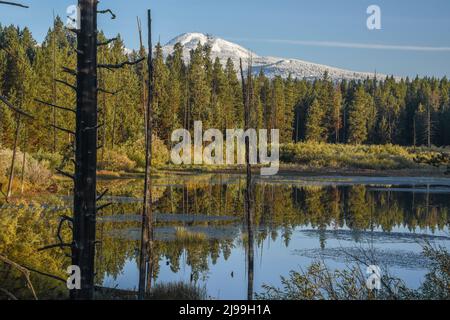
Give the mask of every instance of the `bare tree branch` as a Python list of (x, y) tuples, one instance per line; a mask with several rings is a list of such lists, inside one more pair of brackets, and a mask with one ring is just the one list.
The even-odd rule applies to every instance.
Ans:
[(59, 130), (70, 134), (75, 135), (75, 132), (71, 130), (67, 129), (54, 125), (50, 125), (50, 127), (55, 128)]
[(73, 247), (73, 244), (65, 243), (59, 243), (57, 244), (49, 245), (38, 249), (38, 253), (39, 252), (56, 248), (58, 248), (62, 249), (66, 247), (71, 248)]
[(62, 67), (63, 72), (67, 73), (73, 76), (77, 76), (78, 72), (77, 71), (66, 67)]
[(15, 297), (12, 293), (5, 289), (1, 288), (0, 287), (0, 292), (2, 292), (11, 299), (14, 300), (18, 300), (17, 297)]
[(112, 92), (113, 91), (109, 91), (103, 88), (97, 88), (98, 93), (99, 92), (102, 92), (107, 94), (114, 95), (122, 91), (124, 89), (119, 89), (119, 90)]
[(31, 115), (20, 109), (13, 106), (4, 96), (0, 95), (0, 101), (1, 101), (11, 109), (15, 112), (22, 115), (32, 119), (34, 119), (35, 118)]
[(108, 39), (107, 41), (103, 42), (101, 42), (97, 43), (97, 46), (104, 46), (109, 44), (119, 39), (116, 37), (114, 38)]
[(67, 86), (75, 91), (77, 91), (77, 87), (65, 81), (59, 79), (55, 79), (55, 81), (62, 84)]
[(116, 15), (113, 13), (111, 9), (107, 9), (105, 10), (101, 10), (96, 12), (99, 14), (104, 14), (109, 13), (111, 15), (111, 19), (114, 19), (112, 20), (116, 19)]
[(69, 111), (75, 113), (77, 112), (74, 109), (60, 106), (37, 99), (33, 99), (37, 102), (43, 104), (47, 106), (54, 107), (61, 110)]
[(101, 194), (97, 196), (97, 201), (100, 201), (106, 194), (109, 190), (110, 189), (105, 189), (107, 190), (104, 190)]
[(97, 206), (97, 211), (100, 211), (112, 205), (114, 203), (109, 203), (102, 205), (98, 207)]
[(8, 1), (0, 1), (0, 4), (2, 4), (16, 6), (24, 8), (29, 8), (28, 6), (20, 4), (21, 3), (17, 3)]
[(20, 265), (4, 256), (0, 255), (0, 260), (9, 265), (15, 268), (21, 272), (24, 276), (27, 282), (28, 286), (32, 292), (33, 295), (35, 300), (38, 300), (37, 296), (31, 281), (30, 278), (30, 271), (26, 268)]
[(135, 65), (145, 60), (147, 58), (143, 57), (135, 61), (127, 61), (117, 64), (99, 64), (98, 67), (100, 68), (104, 68), (112, 70), (113, 69), (118, 69), (122, 68), (127, 65)]
[(73, 175), (66, 172), (57, 168), (55, 170), (60, 174), (64, 176), (73, 180), (75, 180), (75, 177)]

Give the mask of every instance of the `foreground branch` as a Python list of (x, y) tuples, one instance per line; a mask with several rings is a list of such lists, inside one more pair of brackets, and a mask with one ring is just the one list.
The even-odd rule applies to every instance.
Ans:
[(0, 101), (1, 101), (7, 106), (15, 112), (22, 115), (32, 119), (34, 119), (34, 117), (22, 110), (13, 106), (5, 97), (0, 95)]
[(104, 14), (109, 13), (111, 15), (111, 19), (114, 19), (112, 20), (116, 19), (116, 15), (113, 13), (111, 9), (107, 9), (105, 10), (101, 10), (96, 12), (99, 14)]
[(98, 66), (99, 68), (114, 69), (119, 69), (124, 67), (127, 65), (135, 65), (145, 60), (147, 58), (143, 57), (135, 61), (127, 61), (117, 64), (99, 64)]
[(47, 106), (54, 107), (61, 110), (68, 111), (75, 113), (76, 113), (76, 110), (74, 109), (60, 106), (50, 103), (37, 99), (33, 99), (37, 102), (43, 104)]
[(2, 4), (16, 6), (24, 8), (29, 8), (28, 6), (20, 4), (20, 3), (11, 2), (7, 1), (0, 1), (0, 4)]
[(104, 46), (109, 44), (113, 42), (118, 40), (118, 38), (116, 37), (114, 38), (113, 38), (106, 40), (108, 41), (102, 42), (97, 43), (97, 46)]
[(30, 271), (26, 268), (8, 259), (7, 257), (0, 255), (0, 261), (2, 261), (7, 264), (13, 267), (19, 271), (23, 274), (27, 282), (27, 284), (32, 293), (35, 300), (38, 300), (37, 296), (31, 281), (30, 278)]

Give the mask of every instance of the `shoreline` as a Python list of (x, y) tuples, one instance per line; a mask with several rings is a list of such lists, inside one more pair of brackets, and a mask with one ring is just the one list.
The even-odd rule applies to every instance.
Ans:
[[(269, 179), (272, 177), (321, 177), (325, 176), (332, 177), (417, 177), (444, 178), (450, 178), (450, 175), (445, 175), (446, 169), (429, 168), (376, 170), (368, 169), (346, 168), (306, 168), (297, 166), (285, 165), (281, 165), (277, 175), (263, 177)], [(182, 168), (178, 169), (172, 168), (165, 168), (155, 169), (155, 177), (167, 175), (196, 175), (219, 174), (245, 174), (245, 167), (230, 167), (212, 168), (192, 167), (190, 168)], [(98, 173), (98, 178), (102, 180), (143, 178), (144, 173), (140, 172), (107, 172), (103, 171)], [(255, 177), (261, 177), (260, 172), (260, 167), (255, 167), (252, 171)]]

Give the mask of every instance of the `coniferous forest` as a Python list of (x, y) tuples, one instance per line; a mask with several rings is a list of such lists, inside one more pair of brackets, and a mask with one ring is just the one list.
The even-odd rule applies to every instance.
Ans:
[[(253, 69), (251, 52), (248, 61), (216, 58), (210, 42), (186, 42), (190, 57), (179, 41), (170, 52), (159, 42), (154, 46), (151, 9), (146, 9), (146, 31), (137, 11), (136, 37), (141, 41), (138, 49), (129, 50), (120, 34), (112, 36), (98, 29), (99, 14), (115, 20), (117, 15), (94, 0), (78, 0), (77, 15), (69, 25), (56, 15), (42, 42), (38, 42), (29, 28), (0, 24), (0, 300), (39, 299), (110, 300), (217, 300), (221, 299), (298, 300), (401, 300), (449, 299), (450, 155), (450, 82), (447, 78), (425, 77), (405, 78), (375, 75), (362, 80), (336, 80), (326, 72), (321, 77), (267, 76), (261, 65)], [(194, 161), (194, 165), (171, 163), (172, 135), (178, 128), (193, 132), (199, 120), (205, 129), (279, 130), (280, 146), (276, 141), (276, 134), (253, 149), (252, 133), (236, 139), (245, 145), (245, 162), (234, 165)], [(210, 138), (194, 139), (194, 159), (209, 140), (215, 146), (214, 155), (220, 154), (220, 131)], [(264, 147), (268, 146), (277, 170), (271, 177), (264, 174)], [(189, 305), (170, 309), (179, 316), (189, 314)], [(0, 4), (28, 10), (28, 5), (0, 0)], [(420, 47), (422, 51), (448, 51), (448, 47)], [(247, 312), (245, 304), (234, 311)], [(236, 154), (227, 151), (227, 160)], [(405, 47), (383, 45), (389, 49)], [(253, 165), (253, 156), (261, 163)]]
[[(314, 81), (299, 79), (276, 77), (270, 80), (262, 72), (253, 78), (254, 97), (251, 109), (252, 122), (255, 128), (280, 129), (280, 143), (304, 141), (353, 144), (394, 144), (408, 146), (445, 146), (450, 144), (450, 83), (448, 79), (427, 78), (397, 79), (393, 77), (334, 83), (324, 73), (323, 78)], [(62, 20), (58, 17), (41, 45), (37, 43), (29, 29), (20, 29), (15, 26), (0, 26), (0, 92), (13, 104), (34, 115), (36, 119), (20, 132), (21, 137), (27, 136), (30, 151), (42, 151), (64, 153), (71, 136), (49, 126), (49, 124), (70, 128), (74, 125), (64, 111), (54, 110), (38, 101), (50, 102), (56, 105), (69, 107), (74, 105), (75, 95), (73, 89), (59, 82), (70, 83), (74, 78), (61, 67), (74, 67), (76, 63), (76, 54), (73, 49), (76, 42), (75, 36), (64, 28)], [(172, 130), (183, 128), (192, 129), (194, 121), (202, 120), (205, 127), (222, 129), (243, 127), (242, 89), (238, 75), (238, 67), (230, 60), (223, 66), (219, 60), (212, 61), (210, 48), (199, 44), (196, 50), (192, 51), (189, 65), (185, 64), (181, 45), (176, 45), (173, 54), (164, 58), (161, 47), (158, 43), (154, 52), (153, 68), (154, 76), (154, 126), (157, 136), (169, 147)], [(110, 91), (99, 92), (100, 116), (103, 126), (99, 134), (105, 148), (109, 149), (142, 139), (145, 101), (145, 64), (139, 64), (118, 70), (103, 69), (99, 75), (99, 82)], [(123, 42), (118, 34), (118, 40), (98, 50), (98, 63), (116, 64), (128, 59), (135, 60), (145, 56), (145, 51), (127, 53)], [(0, 108), (1, 144), (8, 147), (13, 143), (16, 126), (13, 111), (7, 108)], [(100, 32), (99, 41), (106, 41), (106, 37)]]

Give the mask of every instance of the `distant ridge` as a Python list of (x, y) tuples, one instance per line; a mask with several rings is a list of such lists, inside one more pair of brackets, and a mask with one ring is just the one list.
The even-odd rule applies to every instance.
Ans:
[(237, 68), (241, 57), (245, 63), (249, 59), (247, 58), (252, 57), (254, 72), (258, 74), (262, 68), (266, 76), (271, 78), (278, 76), (286, 78), (290, 75), (295, 78), (304, 79), (315, 79), (322, 78), (325, 72), (328, 72), (330, 79), (334, 81), (343, 80), (362, 80), (368, 78), (373, 78), (376, 76), (381, 79), (386, 77), (386, 75), (367, 72), (359, 72), (342, 69), (295, 59), (290, 59), (266, 56), (268, 57), (261, 56), (239, 45), (214, 36), (201, 33), (184, 33), (168, 42), (162, 49), (165, 57), (172, 53), (175, 44), (180, 43), (184, 49), (183, 55), (186, 63), (189, 63), (190, 51), (196, 48), (198, 43), (211, 45), (212, 59), (218, 57), (224, 65), (230, 57)]

